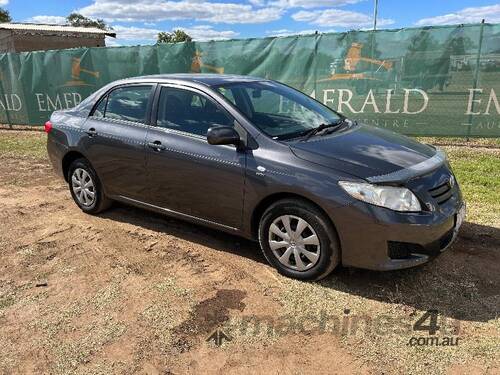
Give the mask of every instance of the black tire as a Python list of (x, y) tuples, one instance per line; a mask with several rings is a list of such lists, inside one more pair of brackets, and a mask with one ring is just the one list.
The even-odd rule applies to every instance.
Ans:
[[(83, 157), (72, 162), (68, 170), (68, 186), (73, 199), (82, 211), (89, 214), (96, 214), (110, 207), (112, 201), (106, 197), (99, 179), (95, 171), (89, 162)], [(90, 204), (86, 205), (79, 200), (73, 188), (72, 176), (77, 169), (84, 170), (89, 175), (92, 180), (93, 184), (94, 198)]]
[[(267, 261), (283, 275), (293, 278), (305, 280), (318, 280), (324, 278), (333, 271), (340, 261), (340, 249), (336, 232), (328, 218), (317, 208), (308, 202), (297, 199), (283, 199), (271, 205), (263, 214), (260, 221), (258, 234), (260, 246)], [(289, 267), (281, 263), (271, 248), (269, 242), (269, 234), (270, 228), (274, 221), (284, 215), (290, 215), (294, 218), (290, 222), (299, 218), (304, 219), (314, 231), (319, 241), (319, 258), (317, 258), (316, 263), (311, 262), (310, 268), (300, 271)], [(300, 255), (298, 256), (306, 261), (310, 260)], [(295, 255), (292, 256), (291, 261), (293, 264)], [(287, 248), (282, 248), (278, 252)], [(297, 223), (295, 229), (297, 229)]]

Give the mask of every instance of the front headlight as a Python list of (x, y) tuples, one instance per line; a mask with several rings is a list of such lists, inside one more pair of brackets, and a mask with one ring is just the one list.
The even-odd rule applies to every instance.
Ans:
[(421, 210), (421, 206), (417, 198), (409, 189), (402, 187), (381, 186), (368, 183), (360, 183), (345, 181), (339, 181), (339, 184), (348, 194), (357, 199), (375, 205), (388, 208), (397, 211), (406, 211), (415, 212)]

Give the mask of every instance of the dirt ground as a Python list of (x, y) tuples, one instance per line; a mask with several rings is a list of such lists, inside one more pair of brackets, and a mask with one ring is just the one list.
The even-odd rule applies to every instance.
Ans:
[[(456, 245), (433, 262), (417, 269), (386, 273), (341, 268), (319, 283), (306, 283), (281, 277), (265, 261), (256, 243), (124, 205), (117, 205), (101, 215), (91, 216), (82, 213), (72, 201), (66, 184), (53, 173), (44, 157), (4, 157), (0, 161), (0, 373), (123, 373), (162, 374), (207, 373), (337, 374), (352, 373), (499, 373), (500, 294), (500, 228), (466, 222)], [(412, 337), (430, 337), (426, 331), (412, 331), (413, 324), (426, 310), (438, 310), (442, 329), (436, 336), (457, 336), (460, 340), (456, 347), (410, 346), (407, 341)], [(371, 328), (354, 331), (352, 317), (366, 316)], [(228, 336), (220, 345), (208, 338)], [(382, 330), (378, 329), (383, 319), (391, 321)], [(442, 333), (447, 323), (451, 327), (447, 334)]]

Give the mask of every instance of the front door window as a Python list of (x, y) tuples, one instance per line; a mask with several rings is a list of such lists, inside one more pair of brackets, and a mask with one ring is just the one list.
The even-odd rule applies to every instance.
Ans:
[(233, 121), (229, 114), (217, 104), (207, 97), (192, 91), (167, 87), (162, 87), (158, 105), (157, 126), (176, 130), (200, 136), (206, 136), (208, 129), (215, 126), (233, 126)]

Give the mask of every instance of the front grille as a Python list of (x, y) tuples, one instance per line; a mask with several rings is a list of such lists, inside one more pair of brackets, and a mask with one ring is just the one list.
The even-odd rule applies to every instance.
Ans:
[(450, 185), (449, 181), (446, 182), (434, 188), (430, 189), (429, 190), (430, 195), (434, 198), (439, 205), (443, 204), (447, 201), (452, 197), (452, 189)]

